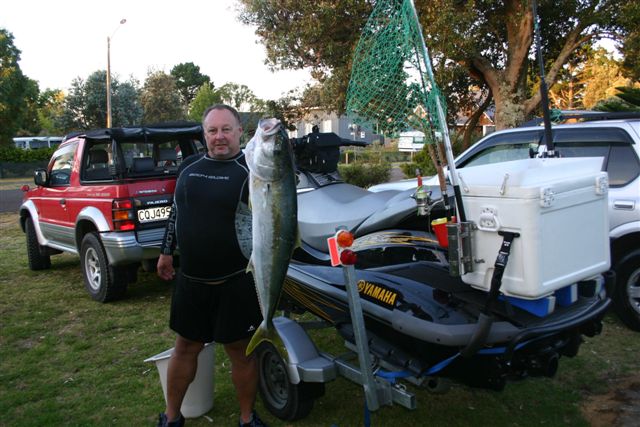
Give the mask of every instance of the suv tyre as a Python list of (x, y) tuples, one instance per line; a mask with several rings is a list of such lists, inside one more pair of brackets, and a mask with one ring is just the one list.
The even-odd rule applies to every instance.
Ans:
[(42, 248), (38, 241), (34, 225), (32, 220), (29, 216), (26, 220), (25, 226), (26, 242), (29, 268), (34, 271), (39, 270), (47, 269), (51, 267), (50, 256), (42, 254)]
[(615, 269), (617, 274), (616, 287), (613, 307), (620, 318), (628, 327), (636, 331), (640, 331), (640, 250), (631, 253), (622, 259)]
[(82, 241), (80, 255), (85, 287), (88, 292), (93, 299), (100, 302), (107, 302), (119, 299), (123, 297), (126, 291), (127, 285), (127, 271), (125, 268), (109, 266), (107, 255), (101, 242), (97, 234), (93, 232), (85, 235)]

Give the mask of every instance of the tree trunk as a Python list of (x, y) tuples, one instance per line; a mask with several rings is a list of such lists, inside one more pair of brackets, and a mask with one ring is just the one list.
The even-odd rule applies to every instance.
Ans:
[[(534, 19), (529, 1), (513, 0), (506, 0), (504, 10), (506, 16), (508, 47), (506, 53), (505, 69), (496, 69), (491, 62), (479, 54), (471, 58), (470, 65), (470, 71), (480, 72), (482, 78), (490, 89), (494, 98), (496, 107), (495, 124), (497, 130), (515, 127), (524, 122), (527, 118), (539, 105), (541, 98), (539, 90), (529, 98), (526, 89), (527, 68), (529, 64), (528, 58), (533, 41), (533, 27)], [(585, 24), (581, 23), (570, 31), (561, 50), (546, 71), (545, 80), (548, 87), (552, 87), (557, 78), (559, 70), (573, 51), (592, 37), (592, 35), (580, 36)]]

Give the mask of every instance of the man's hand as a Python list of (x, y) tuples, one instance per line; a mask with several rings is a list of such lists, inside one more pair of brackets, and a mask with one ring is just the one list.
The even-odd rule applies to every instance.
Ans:
[(175, 271), (173, 267), (173, 255), (168, 255), (160, 254), (157, 265), (157, 273), (160, 278), (164, 280), (172, 280), (175, 275)]

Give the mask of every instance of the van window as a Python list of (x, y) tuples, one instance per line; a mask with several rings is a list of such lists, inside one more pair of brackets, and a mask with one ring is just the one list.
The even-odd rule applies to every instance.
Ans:
[(541, 136), (541, 131), (529, 131), (508, 133), (496, 135), (487, 139), (483, 145), (486, 148), (472, 155), (469, 159), (462, 162), (458, 167), (476, 166), (507, 161), (526, 159), (530, 157), (529, 152), (530, 147), (536, 150)]

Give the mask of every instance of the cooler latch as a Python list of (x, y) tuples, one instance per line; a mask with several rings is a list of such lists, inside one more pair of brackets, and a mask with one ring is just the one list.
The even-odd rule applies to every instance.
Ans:
[(555, 194), (554, 192), (551, 188), (547, 187), (545, 188), (541, 188), (540, 193), (540, 205), (543, 207), (549, 207), (554, 203), (555, 199)]

